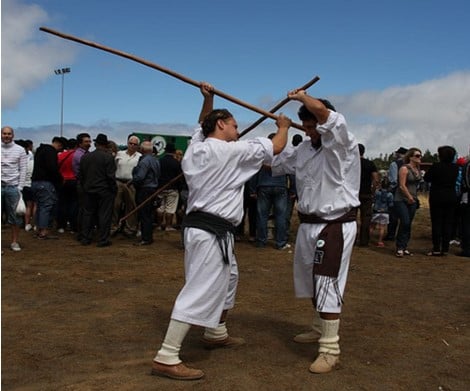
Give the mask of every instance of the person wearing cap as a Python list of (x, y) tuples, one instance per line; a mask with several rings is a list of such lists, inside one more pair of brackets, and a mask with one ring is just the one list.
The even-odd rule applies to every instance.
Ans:
[(159, 221), (161, 222), (161, 228), (163, 231), (167, 230), (171, 231), (175, 230), (173, 227), (174, 218), (177, 208), (179, 200), (179, 194), (182, 184), (182, 180), (175, 180), (175, 178), (180, 177), (182, 172), (181, 163), (176, 157), (176, 149), (174, 143), (168, 143), (165, 147), (165, 155), (160, 159), (161, 175), (159, 182), (159, 187), (166, 186), (165, 190), (161, 191), (159, 197), (160, 205), (157, 211)]
[(204, 99), (199, 119), (201, 126), (194, 134), (182, 162), (182, 168), (188, 185), (189, 193), (187, 212), (183, 224), (183, 233), (185, 252), (185, 284), (175, 302), (165, 338), (153, 361), (152, 370), (153, 374), (180, 380), (195, 380), (204, 377), (203, 371), (186, 366), (179, 357), (182, 343), (192, 324), (204, 327), (203, 345), (208, 349), (233, 347), (245, 344), (243, 339), (230, 336), (227, 329), (226, 320), (228, 310), (234, 307), (238, 278), (238, 269), (234, 249), (234, 233), (243, 216), (243, 199), (244, 185), (263, 165), (271, 162), (273, 155), (278, 153), (285, 147), (290, 120), (281, 114), (277, 120), (278, 131), (272, 140), (261, 137), (250, 140), (238, 141), (238, 125), (232, 114), (226, 109), (213, 109), (214, 88), (207, 83), (201, 83), (201, 89)]
[(94, 140), (96, 149), (92, 152), (84, 154), (80, 161), (79, 178), (79, 185), (82, 189), (84, 196), (84, 200), (81, 231), (81, 241), (82, 245), (87, 245), (91, 244), (94, 225), (96, 220), (98, 221), (98, 240), (97, 247), (105, 247), (111, 245), (109, 238), (114, 201), (117, 189), (115, 177), (116, 167), (114, 158), (108, 151), (108, 137), (104, 134), (99, 134)]
[(327, 373), (338, 366), (340, 353), (339, 336), (340, 317), (350, 261), (357, 230), (356, 218), (359, 205), (360, 169), (360, 159), (357, 140), (349, 131), (345, 119), (342, 114), (337, 113), (329, 101), (308, 96), (305, 90), (297, 89), (288, 93), (288, 98), (302, 103), (298, 113), (308, 137), (295, 148), (289, 146), (273, 160), (272, 169), (273, 175), (286, 174), (295, 174), (298, 199), (297, 207), (300, 224), (298, 228), (295, 250), (293, 270), (295, 294), (300, 298), (311, 298), (313, 306), (313, 330), (295, 336), (294, 341), (300, 343), (310, 343), (318, 341), (318, 355), (308, 369), (313, 373)]
[(52, 140), (52, 144), (42, 144), (38, 147), (34, 156), (34, 166), (31, 179), (32, 180), (31, 189), (37, 204), (36, 214), (37, 236), (38, 239), (48, 239), (54, 237), (49, 235), (49, 230), (56, 215), (56, 211), (58, 199), (58, 191), (63, 181), (59, 168), (57, 154), (64, 149), (65, 145), (64, 138), (55, 136)]
[[(408, 149), (401, 147), (394, 152), (395, 158), (390, 165), (388, 171), (388, 177), (390, 185), (390, 190), (394, 196), (398, 186), (398, 172), (400, 168), (403, 164), (403, 159), (408, 150)], [(394, 241), (396, 234), (398, 226), (398, 216), (394, 206), (389, 209), (389, 223), (387, 227), (387, 234), (384, 240), (389, 241)]]

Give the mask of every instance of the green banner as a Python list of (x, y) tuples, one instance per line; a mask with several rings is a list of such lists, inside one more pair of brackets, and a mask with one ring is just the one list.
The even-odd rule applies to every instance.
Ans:
[(166, 145), (171, 143), (175, 146), (176, 150), (182, 150), (184, 153), (188, 146), (191, 138), (190, 136), (183, 136), (165, 135), (159, 134), (139, 133), (135, 132), (132, 134), (139, 138), (140, 142), (145, 141), (151, 141), (155, 147), (157, 151), (157, 156), (161, 156), (164, 154)]

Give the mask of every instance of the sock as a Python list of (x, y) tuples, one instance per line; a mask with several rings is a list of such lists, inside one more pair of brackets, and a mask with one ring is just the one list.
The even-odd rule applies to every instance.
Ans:
[(319, 353), (326, 353), (334, 355), (340, 355), (339, 338), (338, 332), (339, 330), (339, 319), (335, 320), (330, 320), (320, 319), (321, 324), (322, 328), (322, 334), (319, 340)]
[(225, 322), (221, 322), (216, 328), (205, 328), (204, 337), (205, 339), (216, 340), (222, 340), (228, 337), (228, 333)]
[(190, 324), (171, 319), (168, 328), (165, 338), (160, 349), (154, 359), (154, 361), (164, 364), (169, 365), (174, 365), (178, 364), (182, 362), (179, 357), (179, 352), (183, 341), (191, 326)]
[(321, 319), (319, 313), (319, 312), (314, 309), (313, 320), (312, 325), (312, 329), (320, 334), (322, 333)]

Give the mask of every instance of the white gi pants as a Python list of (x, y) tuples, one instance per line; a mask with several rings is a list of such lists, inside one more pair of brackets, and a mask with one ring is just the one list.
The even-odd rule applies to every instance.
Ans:
[(221, 251), (215, 235), (197, 228), (186, 228), (184, 232), (185, 254), (185, 284), (176, 299), (171, 318), (182, 322), (205, 327), (214, 328), (218, 326), (222, 312), (234, 307), (238, 278), (238, 269), (236, 259), (233, 253), (234, 240), (232, 234), (228, 251), (229, 264), (224, 263)]
[[(295, 251), (293, 270), (294, 278), (294, 285), (296, 297), (305, 298), (320, 297), (320, 291), (319, 276), (313, 277), (314, 254), (316, 249), (316, 244), (320, 233), (326, 224), (300, 224), (298, 230)], [(357, 225), (354, 220), (353, 222), (342, 223), (343, 238), (344, 242), (341, 262), (338, 277), (338, 288), (342, 298), (343, 297), (347, 279), (350, 260), (356, 236)], [(337, 292), (332, 284), (329, 284), (325, 302), (322, 299), (322, 308), (319, 308), (317, 299), (317, 311), (331, 313), (341, 313), (341, 303), (338, 303)], [(315, 278), (315, 287), (317, 290), (314, 296), (314, 287), (313, 278)]]

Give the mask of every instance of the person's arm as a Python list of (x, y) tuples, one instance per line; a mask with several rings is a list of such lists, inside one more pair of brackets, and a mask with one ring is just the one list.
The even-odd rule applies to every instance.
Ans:
[(288, 130), (291, 125), (291, 120), (287, 117), (282, 114), (277, 117), (276, 124), (278, 127), (278, 131), (272, 139), (273, 147), (273, 155), (279, 154), (285, 147), (287, 143)]
[(214, 92), (214, 87), (208, 83), (206, 82), (202, 82), (201, 81), (200, 90), (204, 98), (198, 122), (201, 124), (206, 116), (213, 110), (214, 95), (213, 90)]
[(297, 89), (288, 93), (288, 97), (292, 100), (296, 100), (304, 104), (308, 111), (310, 111), (316, 118), (319, 124), (324, 124), (328, 119), (330, 112), (328, 108), (319, 100), (311, 96), (307, 95), (306, 91), (301, 89)]
[(377, 171), (373, 171), (371, 174), (372, 180), (372, 192), (376, 192), (374, 191), (379, 187), (380, 181), (380, 176), (378, 172)]

